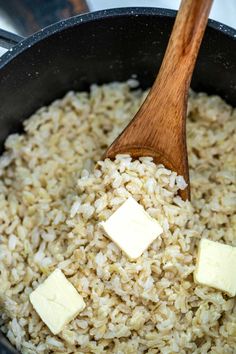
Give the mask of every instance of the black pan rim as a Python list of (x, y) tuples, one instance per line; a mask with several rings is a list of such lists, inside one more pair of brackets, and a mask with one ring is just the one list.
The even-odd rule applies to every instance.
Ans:
[[(123, 17), (130, 16), (136, 17), (141, 16), (151, 16), (164, 17), (175, 18), (177, 11), (168, 9), (152, 7), (123, 7), (121, 8), (115, 8), (87, 13), (71, 17), (65, 20), (60, 21), (46, 27), (26, 38), (22, 37), (22, 41), (17, 44), (0, 57), (0, 69), (1, 69), (10, 62), (16, 57), (23, 52), (27, 50), (32, 46), (38, 43), (42, 40), (50, 36), (63, 31), (74, 26), (82, 25), (87, 23), (101, 20), (105, 18), (111, 18), (123, 16)], [(233, 28), (214, 20), (209, 19), (208, 23), (208, 27), (218, 32), (224, 36), (229, 37), (234, 41), (236, 41), (236, 29)]]

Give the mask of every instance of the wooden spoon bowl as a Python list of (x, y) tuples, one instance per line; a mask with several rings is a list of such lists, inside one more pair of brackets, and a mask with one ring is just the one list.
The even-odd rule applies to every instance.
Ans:
[(186, 118), (188, 93), (191, 79), (197, 56), (207, 23), (210, 10), (213, 0), (182, 0), (181, 4), (172, 32), (162, 64), (157, 77), (146, 99), (137, 113), (131, 122), (113, 143), (106, 152), (105, 157), (113, 159), (118, 154), (129, 153), (134, 159), (145, 156), (151, 156), (157, 164), (159, 163), (183, 176), (188, 185), (186, 189), (180, 192), (182, 199), (190, 199), (190, 192), (188, 163), (186, 141)]

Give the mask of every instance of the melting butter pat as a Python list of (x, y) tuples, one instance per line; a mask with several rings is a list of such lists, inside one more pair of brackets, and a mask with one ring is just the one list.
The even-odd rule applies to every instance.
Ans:
[(82, 298), (74, 287), (67, 279), (60, 269), (56, 269), (37, 289), (33, 291), (30, 295), (30, 300), (34, 308), (43, 321), (49, 328), (53, 334), (57, 334), (73, 319), (85, 308), (85, 304)]
[(215, 288), (225, 292), (230, 296), (236, 296), (236, 247), (234, 247), (205, 239), (202, 239), (200, 242), (197, 262), (196, 269), (194, 274), (194, 278), (197, 283)]
[(121, 250), (125, 252), (130, 259), (137, 259), (163, 231), (163, 230), (159, 223), (147, 213), (141, 205), (137, 203), (134, 198), (131, 197), (126, 200), (122, 206), (118, 208), (112, 216), (105, 222), (101, 222), (100, 224), (109, 238), (115, 243), (116, 243)]

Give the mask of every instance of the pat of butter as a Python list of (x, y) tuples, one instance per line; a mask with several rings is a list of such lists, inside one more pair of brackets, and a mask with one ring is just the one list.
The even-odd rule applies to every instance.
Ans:
[(126, 253), (127, 256), (131, 259), (137, 259), (149, 246), (163, 231), (163, 230), (159, 223), (146, 212), (142, 206), (138, 204), (134, 198), (130, 197), (125, 202), (122, 206), (118, 208), (112, 216), (105, 222), (101, 222), (100, 224), (103, 228), (105, 232), (112, 241), (117, 244), (119, 248)]
[(53, 334), (57, 334), (73, 319), (85, 308), (85, 304), (82, 298), (74, 287), (67, 279), (60, 269), (56, 269), (37, 289), (33, 291), (30, 295), (30, 300), (34, 308), (43, 321), (49, 328)]
[(201, 239), (200, 243), (196, 268), (194, 275), (194, 278), (197, 283), (215, 288), (223, 291), (232, 296), (236, 296), (236, 247), (234, 247), (205, 239)]

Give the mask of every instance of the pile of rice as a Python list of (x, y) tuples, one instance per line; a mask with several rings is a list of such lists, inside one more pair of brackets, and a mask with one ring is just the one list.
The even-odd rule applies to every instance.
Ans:
[[(236, 300), (215, 289), (198, 285), (193, 282), (193, 277), (199, 240), (204, 237), (236, 247), (236, 111), (220, 98), (190, 92), (187, 130), (192, 194), (192, 203), (181, 201), (177, 191), (185, 186), (184, 179), (160, 165), (156, 166), (149, 157), (134, 161), (128, 156), (117, 156), (115, 161), (106, 160), (97, 164), (106, 148), (126, 125), (138, 109), (145, 95), (131, 80), (127, 83), (114, 83), (100, 87), (93, 85), (90, 93), (69, 93), (62, 99), (36, 112), (25, 124), (25, 135), (11, 135), (6, 142), (6, 150), (0, 161), (0, 328), (22, 353), (114, 353), (118, 354), (159, 353), (209, 353), (220, 354), (236, 352)], [(131, 262), (103, 233), (97, 223), (105, 220), (131, 195), (162, 225), (164, 232), (139, 259)], [(87, 307), (57, 336), (53, 336), (33, 309), (28, 296), (56, 268), (60, 268), (84, 298)]]

